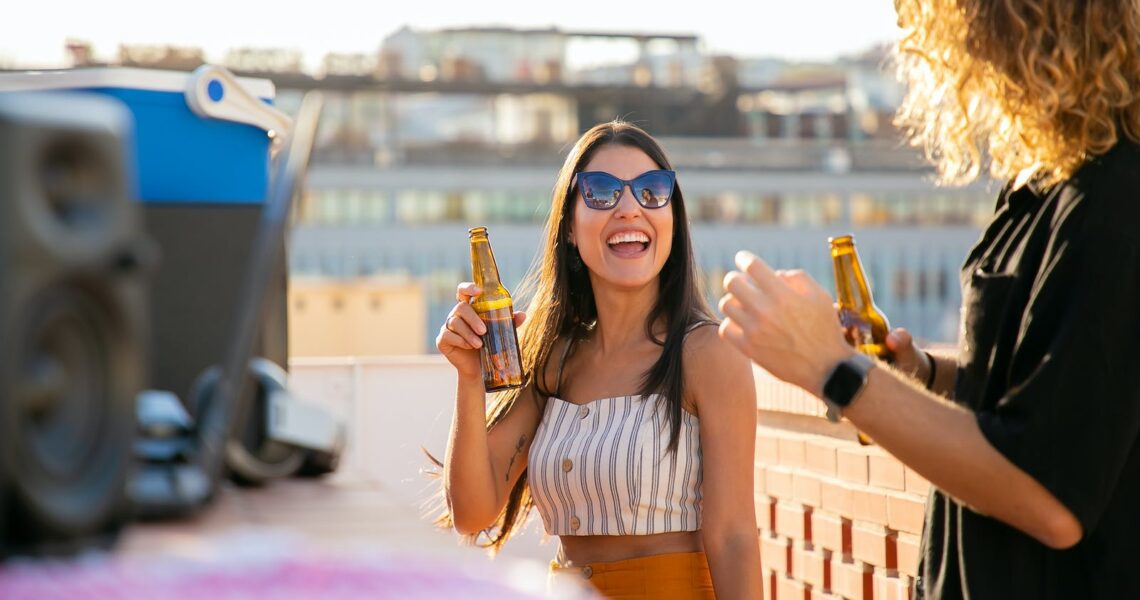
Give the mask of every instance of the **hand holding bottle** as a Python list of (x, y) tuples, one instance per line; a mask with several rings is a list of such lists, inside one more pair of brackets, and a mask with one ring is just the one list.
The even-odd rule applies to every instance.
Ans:
[(893, 364), (900, 371), (909, 375), (922, 384), (928, 381), (931, 370), (930, 358), (927, 353), (917, 347), (910, 333), (904, 328), (894, 328), (885, 339), (885, 344), (894, 356)]
[[(480, 349), (482, 345), (481, 336), (487, 332), (485, 325), (470, 303), (472, 298), (482, 293), (481, 289), (472, 282), (462, 282), (456, 288), (457, 302), (445, 320), (436, 339), (436, 347), (456, 369), (460, 377), (482, 380)], [(516, 310), (513, 314), (515, 327), (525, 322), (526, 314)]]

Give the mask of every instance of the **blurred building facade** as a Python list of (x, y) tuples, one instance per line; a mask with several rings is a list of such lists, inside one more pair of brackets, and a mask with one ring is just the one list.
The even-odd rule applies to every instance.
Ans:
[[(935, 187), (918, 151), (904, 146), (890, 120), (903, 92), (889, 68), (884, 46), (822, 65), (706, 54), (697, 36), (671, 33), (565, 31), (558, 29), (469, 28), (421, 31), (404, 27), (385, 37), (375, 53), (327, 55), (316, 72), (305, 72), (289, 50), (235, 49), (224, 62), (237, 72), (271, 78), (278, 85), (277, 106), (291, 113), (306, 90), (320, 89), (327, 100), (308, 190), (297, 211), (290, 253), (294, 276), (327, 281), (336, 290), (360, 278), (397, 275), (417, 281), (427, 305), (420, 346), (430, 350), (433, 332), (453, 301), (455, 283), (467, 278), (466, 228), (487, 224), (507, 285), (517, 286), (537, 250), (557, 170), (577, 135), (596, 123), (620, 117), (644, 127), (661, 140), (678, 171), (710, 300), (720, 295), (719, 281), (740, 247), (759, 252), (779, 267), (806, 267), (818, 280), (830, 282), (826, 237), (854, 230), (865, 255), (878, 301), (895, 323), (931, 340), (955, 339), (959, 306), (957, 266), (992, 210), (993, 185), (984, 182), (956, 190)], [(73, 43), (72, 56), (91, 60), (91, 51)], [(137, 66), (141, 59), (159, 54), (127, 52)], [(593, 62), (575, 57), (578, 52), (594, 52)], [(356, 351), (382, 351), (344, 342)]]
[(404, 278), (339, 278), (334, 280), (292, 276), (288, 293), (289, 351), (290, 357), (313, 357), (407, 355), (423, 354), (426, 350), (423, 332), (426, 326), (427, 304), (422, 283)]

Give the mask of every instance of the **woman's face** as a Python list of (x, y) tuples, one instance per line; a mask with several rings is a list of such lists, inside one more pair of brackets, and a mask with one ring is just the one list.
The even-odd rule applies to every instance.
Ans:
[[(616, 207), (606, 210), (596, 210), (585, 205), (578, 189), (571, 200), (575, 203), (569, 241), (577, 246), (583, 262), (589, 270), (594, 287), (603, 282), (624, 289), (638, 288), (655, 281), (671, 251), (673, 227), (673, 214), (671, 205), (650, 209), (644, 208), (637, 202), (629, 186), (625, 186)], [(643, 151), (635, 147), (613, 144), (599, 147), (583, 171), (602, 171), (624, 180), (631, 180), (646, 172), (661, 168)]]

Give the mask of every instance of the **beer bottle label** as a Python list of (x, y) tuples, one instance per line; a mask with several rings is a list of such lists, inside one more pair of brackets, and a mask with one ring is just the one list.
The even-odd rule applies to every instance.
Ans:
[(518, 386), (522, 383), (520, 359), (517, 336), (509, 306), (494, 312), (479, 315), (487, 328), (486, 333), (481, 337), (483, 342), (480, 352), (484, 377), (484, 383), (486, 391), (494, 391)]
[(502, 298), (485, 300), (477, 299), (472, 302), (472, 306), (476, 312), (481, 315), (503, 308), (512, 308), (512, 300), (509, 298)]

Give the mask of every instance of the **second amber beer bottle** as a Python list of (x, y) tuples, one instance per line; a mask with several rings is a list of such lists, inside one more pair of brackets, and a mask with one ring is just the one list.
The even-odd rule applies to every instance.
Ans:
[(472, 299), (472, 306), (486, 327), (480, 352), (485, 391), (490, 392), (521, 386), (523, 377), (516, 329), (514, 323), (512, 298), (500, 280), (495, 260), (490, 246), (486, 227), (477, 227), (469, 230), (472, 271), (474, 282), (481, 290), (480, 294)]
[[(889, 361), (894, 358), (884, 342), (891, 327), (886, 317), (873, 301), (872, 293), (856, 249), (853, 236), (849, 234), (829, 238), (830, 252), (833, 262), (839, 318), (847, 340), (858, 352)], [(860, 443), (866, 445), (871, 443), (871, 439), (859, 430), (858, 439)]]
[(890, 327), (888, 320), (874, 302), (852, 234), (829, 238), (830, 250), (833, 263), (839, 317), (847, 339), (857, 351), (889, 361), (893, 358), (885, 343)]

